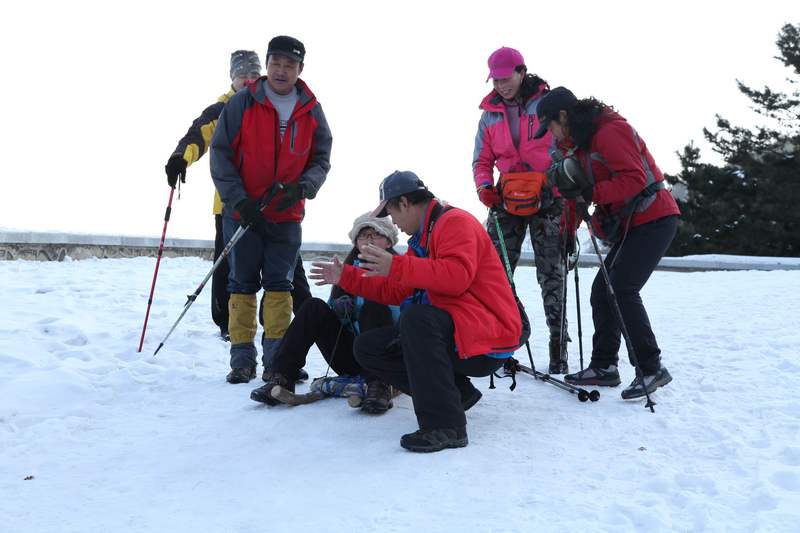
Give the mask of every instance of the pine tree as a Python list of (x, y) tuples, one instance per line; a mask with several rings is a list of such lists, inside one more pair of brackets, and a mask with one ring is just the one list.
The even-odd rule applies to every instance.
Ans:
[(758, 91), (737, 80), (738, 89), (752, 101), (754, 111), (773, 123), (773, 127), (761, 126), (751, 130), (733, 125), (727, 120), (717, 115), (717, 131), (703, 130), (705, 137), (726, 163), (723, 167), (700, 163), (700, 150), (690, 143), (679, 156), (683, 170), (676, 176), (667, 176), (672, 185), (683, 184), (687, 190), (686, 198), (678, 201), (683, 215), (678, 234), (669, 251), (668, 255), (682, 255), (696, 253), (717, 253), (777, 256), (800, 256), (800, 91), (796, 87), (800, 81), (800, 25), (787, 24), (781, 30), (776, 41), (780, 54), (777, 58), (794, 73), (788, 80), (795, 88), (791, 94), (774, 91), (768, 87)]

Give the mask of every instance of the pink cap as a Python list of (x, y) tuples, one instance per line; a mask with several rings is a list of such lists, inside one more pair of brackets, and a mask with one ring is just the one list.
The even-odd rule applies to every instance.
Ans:
[(508, 47), (502, 47), (492, 53), (488, 59), (489, 73), (487, 80), (492, 79), (502, 79), (511, 77), (518, 66), (525, 64), (524, 58), (520, 52), (515, 49)]

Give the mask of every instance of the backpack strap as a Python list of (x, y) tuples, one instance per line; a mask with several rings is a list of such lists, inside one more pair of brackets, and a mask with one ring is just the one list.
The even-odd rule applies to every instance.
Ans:
[[(425, 245), (423, 249), (426, 259), (429, 255), (430, 239), (433, 228), (437, 220), (446, 212), (453, 208), (451, 206), (442, 204), (437, 202), (431, 211), (425, 233)], [(411, 300), (415, 303), (422, 303), (423, 295), (426, 291), (419, 289), (415, 289)]]

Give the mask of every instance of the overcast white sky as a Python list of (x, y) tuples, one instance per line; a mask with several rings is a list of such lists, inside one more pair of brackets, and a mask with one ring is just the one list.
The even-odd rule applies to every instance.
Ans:
[[(229, 52), (242, 48), (256, 50), (263, 59), (268, 40), (276, 34), (290, 34), (305, 42), (307, 53), (304, 78), (322, 103), (334, 135), (332, 169), (317, 199), (307, 202), (304, 241), (343, 241), (354, 217), (376, 205), (379, 180), (395, 169), (414, 169), (437, 195), (483, 218), (471, 178), (471, 160), (481, 98), (488, 92), (486, 58), (503, 44), (521, 50), (530, 69), (555, 85), (566, 85), (580, 97), (593, 95), (615, 106), (638, 129), (663, 170), (674, 173), (680, 168), (675, 153), (691, 140), (701, 141), (703, 126), (713, 127), (716, 112), (745, 125), (756, 120), (734, 84), (737, 78), (755, 86), (780, 84), (789, 73), (776, 59), (775, 37), (783, 23), (800, 21), (800, 3), (793, 1), (727, 2), (709, 1), (434, 2), (198, 1), (186, 2), (15, 2), (4, 5), (0, 49), (3, 76), (0, 87), (8, 121), (0, 133), (2, 151), (0, 228), (159, 236), (169, 193), (162, 166), (193, 119), (227, 89)], [(206, 156), (190, 168), (180, 201), (174, 202), (168, 237), (213, 238), (212, 187)]]

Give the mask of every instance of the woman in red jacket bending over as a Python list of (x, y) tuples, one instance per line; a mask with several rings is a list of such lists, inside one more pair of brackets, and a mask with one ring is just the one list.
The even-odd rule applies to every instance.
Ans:
[[(621, 394), (624, 399), (639, 398), (670, 382), (672, 378), (661, 362), (661, 354), (639, 292), (665, 253), (676, 233), (679, 213), (678, 206), (665, 186), (664, 177), (642, 139), (625, 119), (608, 106), (593, 98), (579, 100), (566, 88), (558, 87), (542, 98), (537, 110), (540, 126), (535, 136), (540, 137), (551, 131), (559, 149), (552, 169), (561, 195), (587, 205), (593, 202), (596, 206), (590, 221), (593, 233), (613, 245), (605, 261), (622, 316), (640, 365), (641, 373)], [(618, 386), (621, 382), (617, 367), (621, 330), (608, 296), (602, 272), (598, 272), (592, 287), (591, 300), (594, 328), (592, 361), (586, 370), (565, 376), (567, 382), (579, 385)]]

